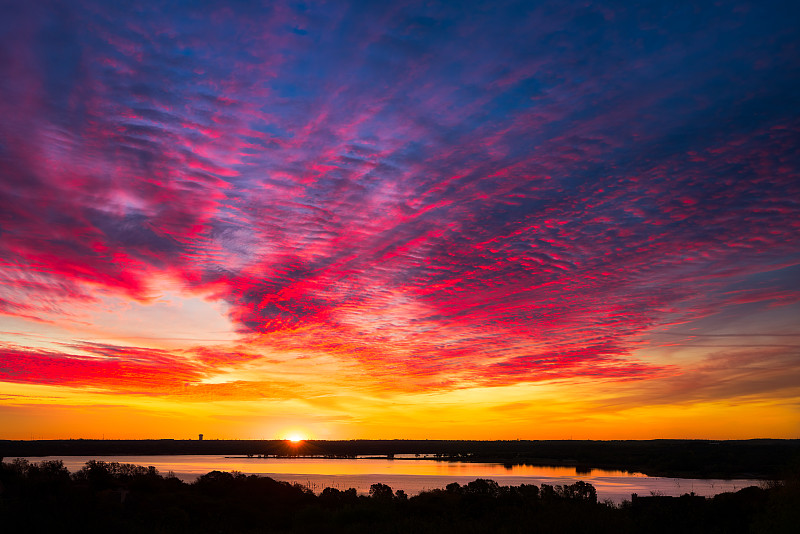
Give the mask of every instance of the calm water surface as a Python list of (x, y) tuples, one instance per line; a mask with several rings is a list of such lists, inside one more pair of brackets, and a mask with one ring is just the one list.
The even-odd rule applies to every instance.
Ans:
[(341, 489), (356, 488), (359, 493), (367, 494), (371, 484), (380, 482), (413, 495), (425, 490), (441, 488), (452, 482), (463, 484), (479, 478), (489, 478), (503, 485), (537, 484), (571, 484), (581, 479), (595, 486), (600, 500), (609, 499), (618, 503), (631, 497), (631, 492), (649, 496), (653, 492), (676, 496), (694, 491), (698, 495), (710, 496), (759, 484), (758, 480), (734, 479), (734, 480), (651, 477), (638, 473), (594, 469), (589, 472), (578, 473), (575, 468), (519, 465), (509, 466), (495, 463), (445, 462), (398, 455), (395, 460), (380, 458), (335, 459), (311, 458), (254, 458), (207, 455), (162, 455), (158, 456), (74, 456), (30, 457), (29, 461), (61, 460), (70, 471), (77, 471), (91, 459), (156, 467), (163, 475), (170, 471), (182, 480), (191, 482), (201, 475), (214, 470), (231, 471), (268, 476), (274, 479), (302, 484), (318, 493), (327, 486)]

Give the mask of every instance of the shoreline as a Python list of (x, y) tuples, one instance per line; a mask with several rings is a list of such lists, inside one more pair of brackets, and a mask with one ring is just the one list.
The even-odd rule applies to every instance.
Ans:
[(415, 440), (308, 440), (298, 443), (279, 440), (77, 440), (0, 440), (0, 457), (42, 458), (49, 456), (153, 456), (214, 455), (245, 459), (274, 458), (389, 459), (393, 461), (422, 460), (439, 462), (488, 463), (510, 466), (521, 465), (574, 468), (580, 472), (589, 472), (593, 469), (639, 473), (649, 476), (677, 478), (777, 480), (782, 478), (788, 466), (800, 459), (800, 440), (677, 440), (599, 441), (549, 440), (535, 441)]

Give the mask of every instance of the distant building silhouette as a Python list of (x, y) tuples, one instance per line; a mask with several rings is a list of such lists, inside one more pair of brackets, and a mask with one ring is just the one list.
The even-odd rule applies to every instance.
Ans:
[(202, 441), (203, 439), (203, 434), (201, 434), (203, 433), (199, 434), (199, 441)]

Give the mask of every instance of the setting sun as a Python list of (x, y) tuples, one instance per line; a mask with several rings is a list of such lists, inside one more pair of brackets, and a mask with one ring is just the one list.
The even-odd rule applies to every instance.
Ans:
[(305, 439), (301, 434), (297, 433), (295, 433), (287, 435), (287, 440), (294, 444), (297, 444), (301, 442)]

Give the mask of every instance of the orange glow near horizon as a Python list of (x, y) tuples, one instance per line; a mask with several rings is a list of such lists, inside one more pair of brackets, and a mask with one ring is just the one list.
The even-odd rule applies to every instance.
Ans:
[[(325, 402), (267, 401), (243, 398), (211, 402), (119, 395), (112, 404), (104, 400), (106, 393), (50, 386), (30, 387), (8, 383), (0, 385), (7, 399), (0, 407), (0, 439), (67, 439), (71, 438), (142, 439), (160, 438), (195, 439), (200, 428), (208, 439), (270, 439), (277, 435), (293, 445), (312, 439), (352, 439), (628, 439), (687, 438), (704, 439), (795, 438), (798, 434), (795, 408), (781, 401), (710, 401), (647, 405), (638, 399), (626, 406), (619, 401), (631, 395), (631, 386), (583, 383), (584, 400), (567, 400), (573, 384), (479, 388), (436, 394), (400, 394), (380, 398), (341, 394)], [(263, 413), (281, 413), (265, 425)], [(300, 421), (308, 430), (284, 430)]]

